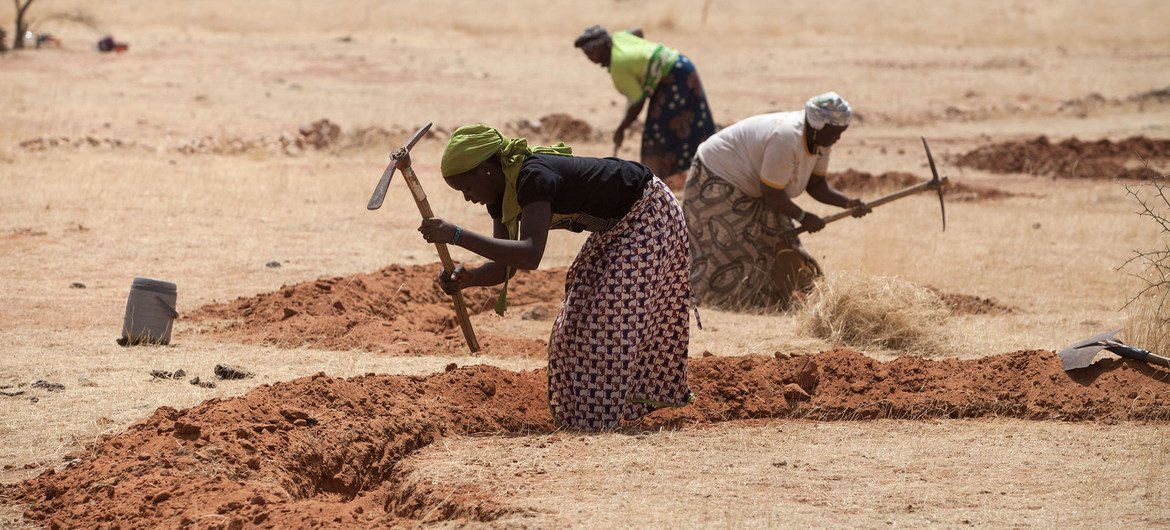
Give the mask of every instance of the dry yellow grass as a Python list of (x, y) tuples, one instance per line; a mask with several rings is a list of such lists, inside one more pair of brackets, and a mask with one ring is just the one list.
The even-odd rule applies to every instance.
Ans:
[[(125, 2), (98, 6), (81, 0), (41, 0), (33, 13), (86, 10), (102, 29), (132, 44), (127, 55), (100, 55), (89, 49), (102, 33), (66, 22), (46, 26), (66, 47), (0, 57), (0, 374), (0, 384), (50, 380), (66, 384), (66, 391), (0, 399), (0, 465), (0, 481), (13, 482), (50, 467), (105, 432), (119, 431), (160, 405), (181, 407), (245, 392), (257, 384), (312, 374), (427, 373), (449, 363), (489, 362), (520, 370), (541, 362), (463, 357), (462, 351), (421, 358), (376, 357), (360, 351), (281, 350), (211, 341), (179, 322), (174, 347), (122, 349), (114, 345), (131, 279), (141, 274), (178, 283), (180, 311), (319, 277), (371, 271), (391, 263), (429, 263), (437, 259), (416, 234), (417, 214), (404, 187), (392, 185), (385, 209), (371, 214), (363, 207), (393, 145), (293, 156), (258, 150), (235, 156), (177, 153), (194, 139), (272, 138), (324, 117), (349, 130), (369, 126), (408, 130), (430, 120), (447, 129), (473, 120), (499, 124), (563, 111), (607, 133), (620, 120), (621, 102), (604, 74), (568, 43), (586, 25), (640, 26), (694, 59), (720, 124), (767, 110), (795, 108), (811, 94), (835, 88), (865, 117), (842, 138), (831, 168), (927, 173), (918, 136), (925, 135), (950, 178), (1022, 193), (1000, 202), (948, 204), (948, 230), (938, 232), (938, 203), (928, 196), (906, 199), (805, 237), (804, 244), (831, 274), (896, 278), (953, 293), (983, 296), (1017, 309), (1013, 314), (953, 316), (940, 324), (947, 352), (964, 359), (1035, 347), (1053, 349), (1123, 323), (1121, 308), (1139, 284), (1116, 269), (1134, 248), (1150, 248), (1160, 234), (1136, 215), (1120, 183), (1050, 180), (956, 169), (947, 158), (987, 142), (1046, 135), (1087, 139), (1170, 135), (1170, 107), (1117, 107), (1078, 116), (1053, 112), (1061, 101), (1097, 94), (1118, 99), (1167, 85), (1170, 3), (1142, 1), (841, 2), (829, 18), (816, 6), (762, 1), (713, 2), (705, 25), (699, 22), (701, 3), (603, 1), (579, 3), (416, 1)], [(463, 451), (477, 451), (507, 471), (566, 462), (564, 469), (512, 475), (500, 496), (508, 502), (541, 499), (535, 517), (511, 522), (536, 526), (672, 524), (734, 527), (803, 524), (958, 526), (964, 519), (993, 526), (1165, 526), (1166, 427), (1158, 425), (1058, 425), (1021, 422), (792, 424), (577, 438), (549, 455), (527, 438), (449, 440), (414, 463), (419, 476), (455, 481), (478, 476)], [(747, 315), (702, 309), (704, 330), (693, 329), (692, 354), (802, 353), (831, 347), (829, 342), (801, 332), (792, 315)], [(440, 141), (424, 140), (413, 158), (436, 212), (477, 230), (488, 229), (487, 217), (436, 179)], [(148, 369), (203, 371), (226, 360), (255, 369), (259, 378), (204, 390), (179, 382), (150, 382)], [(548, 323), (483, 315), (476, 328), (545, 339)], [(123, 140), (135, 146), (24, 150), (26, 139), (61, 137)], [(556, 233), (545, 259), (549, 267), (569, 264), (583, 237)], [(778, 460), (809, 462), (794, 479), (776, 474)], [(579, 154), (604, 156), (611, 148), (603, 143), (574, 145)], [(988, 113), (982, 120), (948, 119), (947, 108)], [(1049, 509), (1060, 491), (1079, 491), (1079, 502)], [(18, 524), (19, 508), (3, 507), (0, 525)], [(638, 494), (615, 499), (615, 475)], [(797, 202), (819, 214), (830, 210), (801, 196)], [(1054, 460), (1052, 446), (1081, 459)], [(886, 360), (900, 351), (875, 348), (873, 356)], [(0, 21), (12, 20), (10, 4), (2, 3)], [(621, 155), (637, 156), (631, 141)]]
[(1148, 224), (1160, 231), (1160, 237), (1149, 246), (1136, 248), (1132, 251), (1131, 260), (1119, 268), (1138, 279), (1140, 289), (1127, 306), (1127, 316), (1124, 339), (1133, 344), (1163, 355), (1170, 355), (1170, 263), (1170, 194), (1166, 188), (1164, 175), (1159, 179), (1147, 183), (1127, 186), (1139, 216)]
[(949, 312), (943, 301), (936, 293), (925, 288), (897, 278), (856, 275), (832, 274), (820, 281), (799, 309), (799, 330), (837, 345), (848, 346), (862, 351), (879, 348), (917, 356), (936, 356), (942, 354), (945, 340), (940, 334)]

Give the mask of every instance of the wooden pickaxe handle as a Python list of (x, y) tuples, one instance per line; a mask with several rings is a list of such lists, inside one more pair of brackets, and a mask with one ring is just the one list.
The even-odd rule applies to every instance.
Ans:
[[(906, 188), (891, 194), (864, 203), (872, 209), (890, 202), (930, 189), (934, 189), (949, 182), (947, 178), (943, 177), (938, 182), (932, 181), (923, 182)], [(828, 224), (850, 216), (854, 213), (854, 209), (850, 208), (822, 218), (823, 223)], [(797, 235), (807, 231), (806, 227), (801, 226), (781, 233), (781, 237), (785, 237)]]
[[(395, 170), (401, 170), (422, 217), (426, 219), (435, 217), (420, 183), (411, 166), (409, 151), (432, 126), (428, 123), (417, 131), (405, 146), (395, 151), (391, 156), (391, 161), (385, 170), (374, 191), (367, 208), (373, 210), (380, 208)], [(461, 292), (456, 292), (453, 297), (457, 318), (471, 353), (477, 353), (480, 349)], [(444, 271), (449, 273), (454, 272), (455, 266), (446, 244), (435, 243)]]
[[(885, 196), (865, 202), (866, 206), (874, 208), (899, 199), (927, 190), (938, 190), (943, 218), (943, 227), (945, 231), (945, 206), (942, 202), (942, 189), (949, 181), (947, 177), (940, 177), (938, 173), (931, 153), (925, 139), (922, 138), (932, 173), (932, 179), (903, 189)], [(850, 208), (822, 218), (825, 225), (852, 215), (856, 209)], [(801, 234), (807, 231), (806, 227), (801, 226), (781, 233), (779, 237), (789, 237)]]
[[(407, 158), (404, 165), (402, 160), (399, 161), (402, 173), (422, 217), (426, 219), (435, 217), (420, 183)], [(466, 306), (461, 292), (457, 291), (452, 295), (458, 321), (463, 332), (467, 345), (472, 353), (478, 352), (480, 347), (471, 324)], [(456, 269), (446, 244), (440, 243), (434, 243), (445, 272), (452, 273)]]

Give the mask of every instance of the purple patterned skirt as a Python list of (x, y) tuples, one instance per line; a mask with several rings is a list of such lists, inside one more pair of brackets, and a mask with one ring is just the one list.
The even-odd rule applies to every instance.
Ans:
[(682, 209), (663, 181), (655, 178), (648, 183), (642, 196), (616, 226), (606, 231), (590, 235), (567, 273), (566, 291), (562, 310), (556, 319), (549, 342), (549, 398), (552, 414), (558, 425), (589, 430), (614, 429), (624, 420), (635, 420), (660, 407), (686, 405), (693, 397), (686, 380), (689, 334), (689, 310), (692, 298), (689, 280), (689, 247)]

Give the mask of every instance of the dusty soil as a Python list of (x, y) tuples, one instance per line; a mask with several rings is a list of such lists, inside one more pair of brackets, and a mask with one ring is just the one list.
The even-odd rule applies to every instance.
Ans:
[[(115, 523), (139, 527), (200, 523), (229, 528), (247, 524), (271, 527), (321, 525), (344, 527), (449, 520), (489, 521), (508, 513), (485, 491), (443, 491), (441, 487), (406, 487), (396, 468), (401, 459), (443, 437), (458, 434), (552, 432), (546, 400), (545, 371), (514, 372), (486, 366), (450, 367), (446, 372), (423, 377), (368, 375), (345, 379), (319, 375), (257, 388), (242, 397), (210, 401), (183, 411), (164, 406), (144, 420), (78, 454), (67, 467), (1, 490), (8, 501), (27, 503), (26, 519), (53, 527), (93, 527)], [(659, 411), (627, 429), (638, 430), (754, 419), (872, 420), (992, 417), (1071, 421), (1170, 420), (1170, 372), (1127, 360), (1104, 360), (1077, 372), (1064, 372), (1053, 351), (1022, 351), (970, 361), (902, 358), (884, 364), (852, 350), (834, 350), (811, 355), (708, 357), (692, 360), (688, 377), (699, 398), (689, 407)]]
[(1119, 141), (1104, 140), (1086, 141), (1070, 138), (1054, 143), (1046, 136), (1040, 136), (1030, 140), (1003, 142), (981, 147), (956, 157), (954, 161), (959, 165), (997, 173), (1021, 173), (1058, 178), (1105, 179), (1147, 179), (1160, 175), (1157, 165), (1166, 163), (1170, 156), (1170, 140), (1152, 139), (1142, 136), (1135, 136)]
[[(463, 335), (454, 315), (450, 298), (437, 287), (435, 280), (441, 267), (438, 263), (425, 266), (389, 266), (377, 272), (321, 279), (284, 286), (275, 291), (199, 308), (183, 317), (194, 322), (207, 324), (204, 333), (244, 343), (340, 350), (356, 349), (373, 352), (433, 355), (460, 351), (466, 348)], [(554, 312), (533, 307), (563, 298), (565, 269), (518, 272), (509, 285), (509, 311), (550, 317)], [(486, 353), (503, 356), (544, 357), (546, 349), (544, 341), (488, 334), (476, 336)], [(493, 311), (498, 291), (495, 287), (464, 290), (464, 299), (470, 314)]]
[[(1080, 337), (1127, 325), (1134, 270), (1117, 270), (1131, 251), (1159, 246), (1165, 234), (1137, 215), (1123, 185), (1096, 177), (1141, 167), (1125, 138), (1164, 142), (1170, 135), (1168, 4), (1143, 0), (1073, 0), (901, 3), (843, 2), (829, 19), (820, 6), (748, 0), (701, 10), (662, 1), (569, 3), (438, 0), (393, 2), (106, 2), (59, 0), (34, 6), (32, 16), (63, 41), (63, 47), (0, 54), (0, 190), (0, 386), (25, 394), (0, 399), (0, 526), (180, 526), (366, 526), (443, 520), (513, 526), (713, 527), (840, 526), (1168, 527), (1166, 472), (1170, 456), (1164, 371), (1108, 360), (1081, 374), (1064, 374), (1050, 351)], [(437, 178), (441, 149), (453, 128), (479, 120), (539, 144), (566, 139), (581, 156), (608, 156), (624, 104), (605, 72), (584, 60), (571, 39), (590, 24), (636, 26), (694, 59), (719, 125), (769, 111), (798, 109), (810, 95), (834, 89), (854, 104), (856, 121), (834, 151), (834, 177), (858, 171), (863, 198), (884, 194), (929, 176), (920, 138), (928, 138), (948, 187), (948, 230), (937, 234), (938, 202), (925, 193), (804, 239), (829, 273), (902, 278), (941, 289), (956, 317), (941, 324), (952, 361), (906, 359), (896, 350), (845, 351), (804, 333), (786, 316), (703, 311), (704, 329), (691, 328), (692, 382), (701, 398), (688, 409), (662, 411), (618, 434), (548, 433), (542, 346), (560, 298), (560, 279), (517, 290), (508, 317), (490, 315), (491, 289), (473, 301), (484, 355), (467, 356), (447, 301), (433, 290), (433, 252), (417, 235), (418, 217), (405, 188), (396, 184), (381, 211), (363, 208), (389, 154), (423, 123), (435, 122), (413, 158), (436, 212), (475, 231), (491, 231), (486, 215)], [(138, 350), (115, 345), (130, 280), (141, 274), (180, 284), (180, 319), (172, 346)], [(150, 377), (149, 370), (182, 368), (206, 376), (220, 362), (246, 366), (257, 375), (207, 388)], [(1004, 142), (1020, 151), (1025, 171), (955, 167), (955, 157)], [(556, 273), (571, 262), (584, 236), (556, 233), (541, 265)], [(97, 54), (91, 44), (107, 31), (133, 43), (128, 54)], [(617, 156), (637, 160), (641, 124), (634, 124)], [(799, 204), (821, 215), (836, 210), (802, 195)], [(1146, 158), (1156, 170), (1168, 167), (1164, 149)], [(65, 385), (61, 391), (19, 386), (39, 380)], [(452, 249), (456, 261), (479, 262), (464, 249)], [(1116, 145), (1099, 153), (1089, 148), (1099, 138)], [(1046, 155), (1075, 136), (1079, 147)], [(481, 482), (476, 469), (500, 474)]]

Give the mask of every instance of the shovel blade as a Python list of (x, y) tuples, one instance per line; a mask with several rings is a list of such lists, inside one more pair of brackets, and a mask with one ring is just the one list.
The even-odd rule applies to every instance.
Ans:
[(1062, 368), (1066, 371), (1088, 367), (1092, 364), (1098, 352), (1108, 346), (1111, 340), (1116, 341), (1116, 334), (1120, 332), (1120, 328), (1110, 332), (1102, 333), (1079, 341), (1070, 345), (1058, 353), (1062, 360)]

